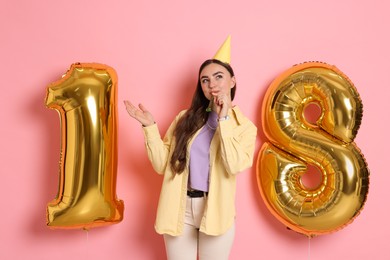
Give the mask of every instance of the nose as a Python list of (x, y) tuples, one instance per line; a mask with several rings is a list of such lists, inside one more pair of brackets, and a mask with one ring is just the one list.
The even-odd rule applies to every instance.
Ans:
[(212, 79), (209, 81), (209, 86), (207, 86), (211, 89), (215, 88), (216, 86), (216, 81)]

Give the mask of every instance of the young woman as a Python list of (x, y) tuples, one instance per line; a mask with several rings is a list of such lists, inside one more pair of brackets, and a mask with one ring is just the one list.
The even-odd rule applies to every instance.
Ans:
[(143, 125), (147, 154), (156, 172), (164, 175), (160, 196), (155, 227), (157, 232), (164, 235), (167, 256), (169, 260), (198, 259), (228, 259), (235, 232), (235, 208), (236, 174), (252, 166), (257, 129), (253, 123), (243, 115), (238, 107), (232, 105), (236, 90), (236, 80), (232, 69), (230, 65), (217, 59), (211, 59), (205, 61), (200, 67), (197, 87), (194, 94), (190, 108), (179, 113), (166, 132), (164, 139), (161, 139), (157, 125), (151, 113), (141, 104), (137, 107), (125, 100), (126, 108), (131, 117), (137, 120)]

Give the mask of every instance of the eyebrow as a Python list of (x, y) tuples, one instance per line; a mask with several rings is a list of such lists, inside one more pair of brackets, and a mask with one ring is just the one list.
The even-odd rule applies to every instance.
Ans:
[[(211, 75), (214, 76), (215, 76), (219, 74), (225, 74), (221, 71), (218, 71), (213, 74)], [(201, 79), (206, 78), (208, 78), (208, 76), (202, 76)]]

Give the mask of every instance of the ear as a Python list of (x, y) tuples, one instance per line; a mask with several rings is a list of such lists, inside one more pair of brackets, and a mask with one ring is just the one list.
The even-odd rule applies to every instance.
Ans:
[(232, 78), (231, 76), (231, 84), (230, 88), (234, 88), (236, 84), (236, 79), (234, 75)]

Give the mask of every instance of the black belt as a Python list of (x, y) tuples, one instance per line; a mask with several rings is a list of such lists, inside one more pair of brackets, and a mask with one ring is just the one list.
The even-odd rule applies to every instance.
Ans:
[(195, 198), (206, 197), (208, 194), (208, 192), (206, 192), (198, 190), (187, 190), (187, 196), (192, 197), (190, 198)]

